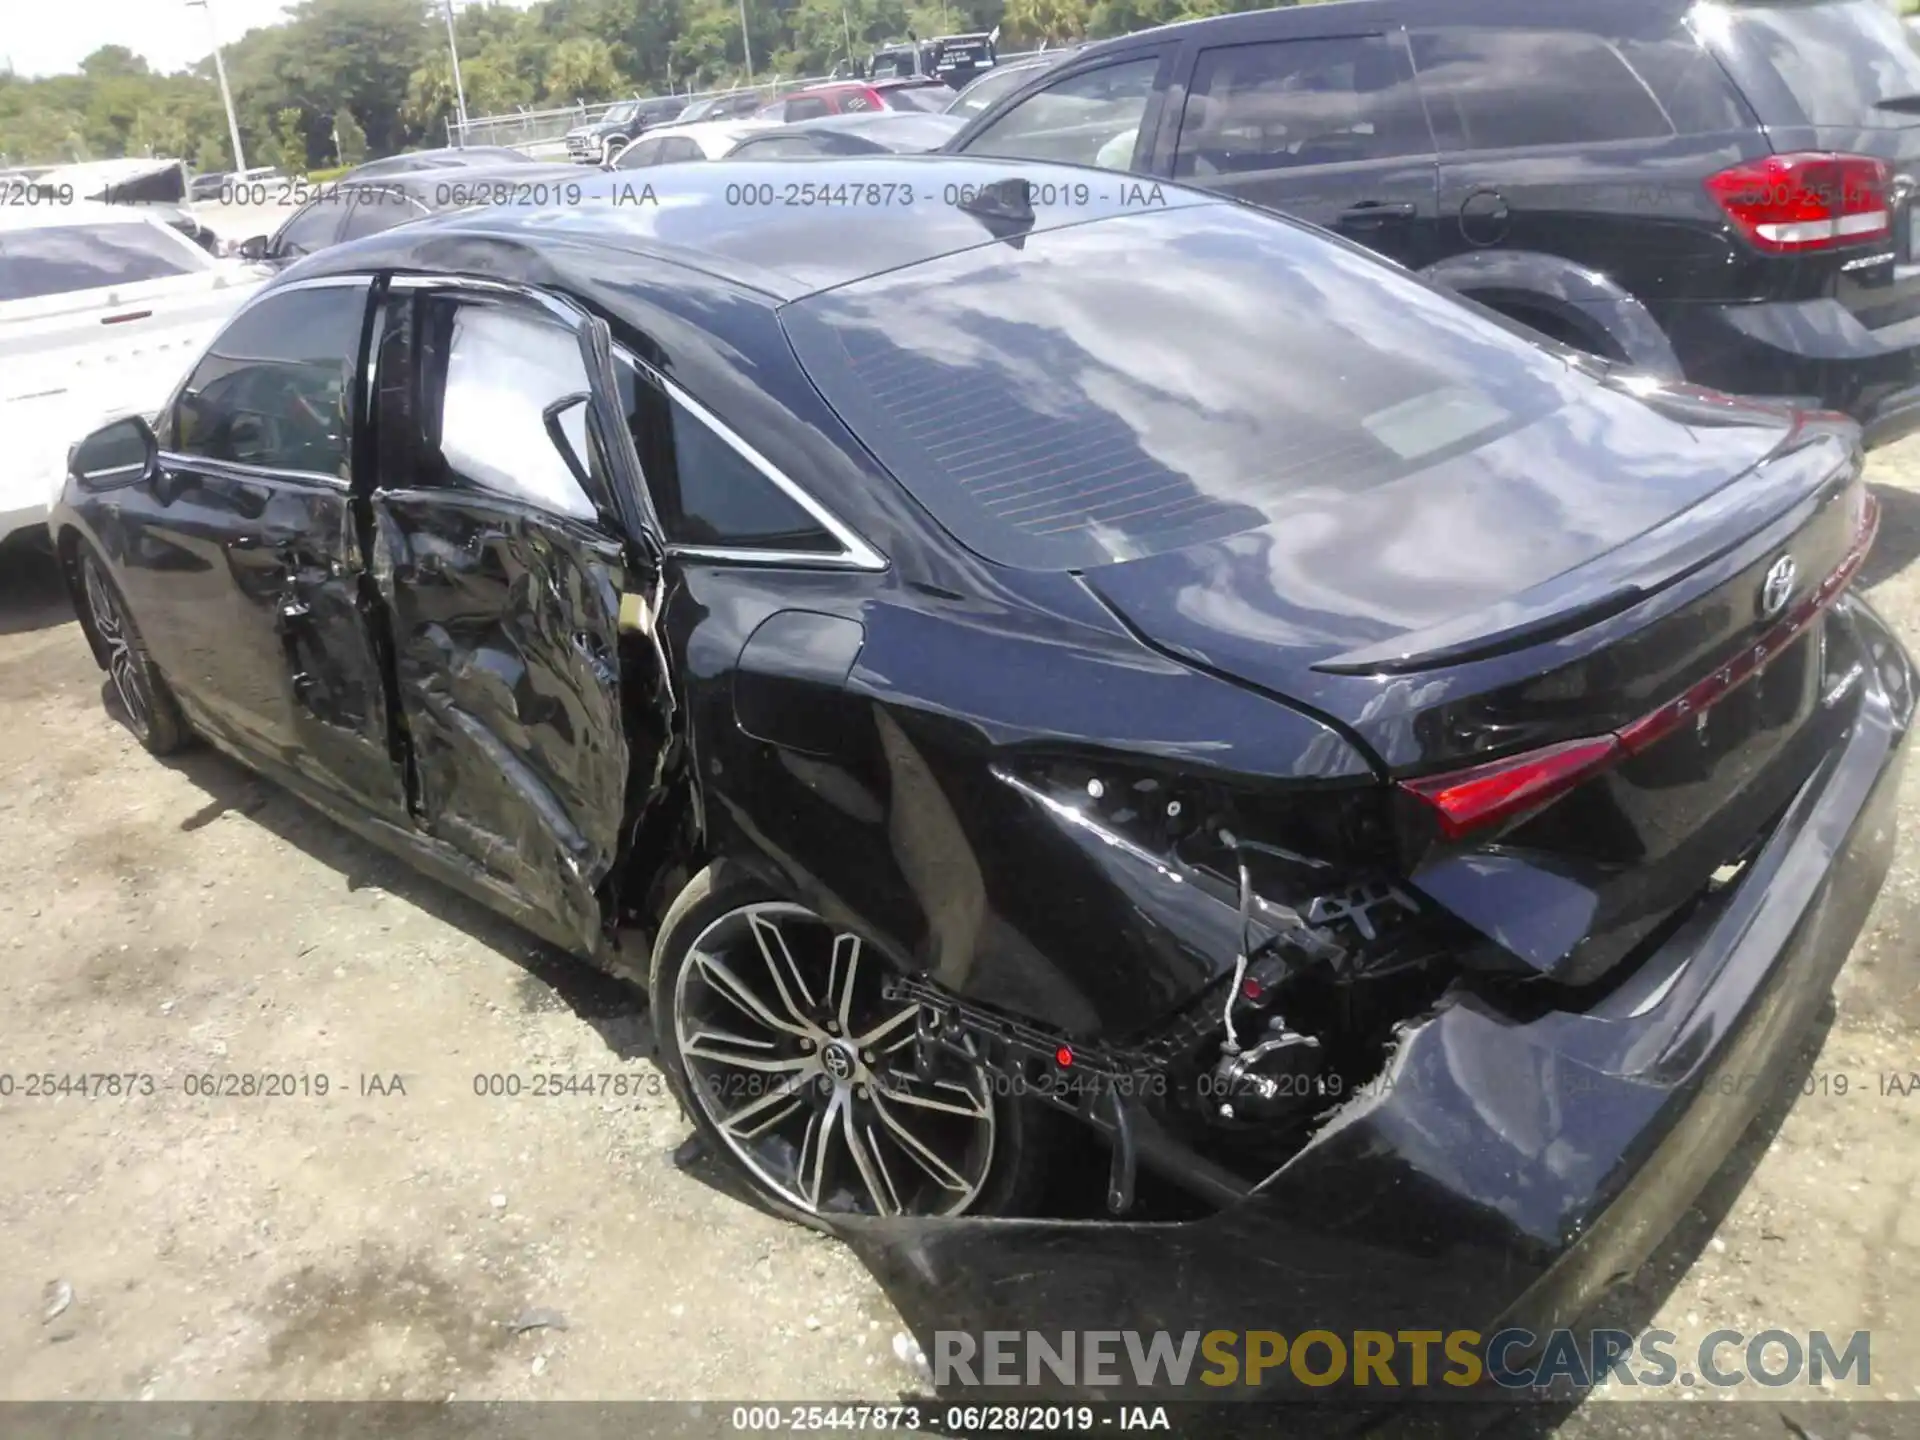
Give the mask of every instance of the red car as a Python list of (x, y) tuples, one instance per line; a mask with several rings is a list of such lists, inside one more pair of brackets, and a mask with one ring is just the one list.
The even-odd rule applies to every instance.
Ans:
[(888, 80), (831, 82), (800, 89), (778, 98), (761, 107), (751, 118), (786, 123), (828, 115), (885, 109), (939, 111), (953, 99), (954, 91), (943, 82), (926, 76)]

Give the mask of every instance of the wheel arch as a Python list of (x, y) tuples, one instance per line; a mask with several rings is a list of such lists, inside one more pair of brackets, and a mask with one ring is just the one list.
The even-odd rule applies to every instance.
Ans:
[(1610, 277), (1561, 256), (1525, 250), (1483, 250), (1450, 257), (1420, 272), (1423, 277), (1547, 334), (1666, 379), (1682, 379), (1682, 368), (1663, 329), (1644, 303)]
[[(84, 585), (80, 572), (81, 547), (90, 543), (78, 528), (71, 524), (58, 526), (53, 536), (54, 550), (62, 583), (73, 607), (83, 635), (98, 667), (105, 671), (108, 666), (107, 652), (96, 630), (85, 598)], [(99, 547), (94, 546), (95, 553), (100, 554)]]

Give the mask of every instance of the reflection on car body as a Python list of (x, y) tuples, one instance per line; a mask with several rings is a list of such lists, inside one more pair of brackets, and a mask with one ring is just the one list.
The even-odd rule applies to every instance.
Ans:
[(1912, 323), (1920, 297), (1911, 201), (1920, 177), (1920, 47), (1881, 0), (1610, 0), (1587, 6), (1512, 7), (1487, 0), (1352, 0), (1336, 7), (1301, 5), (1198, 18), (1097, 42), (981, 109), (946, 148), (955, 153), (1082, 163), (1180, 181), (1327, 227), (1562, 343), (1651, 374), (1736, 391), (1815, 399), (1860, 421), (1869, 448), (1920, 428), (1920, 349)]
[[(1397, 1328), (1522, 1317), (1544, 1331), (1642, 1259), (1715, 1169), (1759, 1100), (1709, 1094), (1713, 1070), (1774, 1065), (1825, 994), (1887, 869), (1914, 675), (1901, 647), (1850, 587), (1878, 523), (1853, 425), (1835, 416), (1663, 384), (1533, 343), (1439, 289), (1316, 230), (1171, 184), (1145, 209), (1092, 188), (1071, 211), (1032, 206), (1030, 187), (1085, 182), (1084, 169), (877, 155), (840, 166), (848, 183), (957, 188), (973, 199), (905, 208), (753, 210), (726, 193), (833, 163), (685, 165), (669, 206), (451, 212), (307, 258), (236, 318), (150, 432), (135, 420), (82, 444), (53, 525), (88, 639), (150, 749), (205, 736), (351, 826), (566, 948), (649, 986), (663, 1069), (702, 1138), (766, 1204), (847, 1236), (918, 1328)], [(235, 409), (277, 408), (239, 459), (197, 415), (240, 356), (280, 375)], [(1780, 609), (1761, 603), (1784, 555), (1801, 579)]]

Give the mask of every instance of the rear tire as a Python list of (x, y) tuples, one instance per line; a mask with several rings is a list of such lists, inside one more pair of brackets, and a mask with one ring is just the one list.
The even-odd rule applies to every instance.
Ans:
[(649, 989), (660, 1063), (691, 1123), (772, 1209), (814, 1225), (836, 1214), (1016, 1214), (1038, 1192), (1044, 1169), (1031, 1102), (1005, 1094), (984, 1068), (956, 1055), (942, 1056), (925, 1079), (911, 1073), (915, 1008), (884, 1002), (880, 984), (891, 969), (876, 947), (722, 862), (695, 875), (668, 911), (653, 950)]
[(105, 563), (93, 549), (81, 541), (76, 558), (86, 607), (85, 620), (120, 703), (127, 725), (146, 750), (158, 757), (173, 753), (188, 744), (192, 733), (170, 689), (150, 658), (122, 594), (109, 575)]

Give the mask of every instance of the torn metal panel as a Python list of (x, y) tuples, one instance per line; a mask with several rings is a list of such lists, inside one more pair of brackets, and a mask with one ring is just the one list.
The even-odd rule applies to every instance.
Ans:
[(629, 762), (622, 707), (618, 625), (624, 567), (620, 546), (597, 532), (495, 497), (446, 491), (379, 492), (372, 501), (376, 535), (384, 554), (374, 573), (392, 618), (398, 686), (417, 775), (423, 827), (537, 905), (551, 911), (584, 951), (596, 950), (603, 924), (597, 892), (619, 850)]

